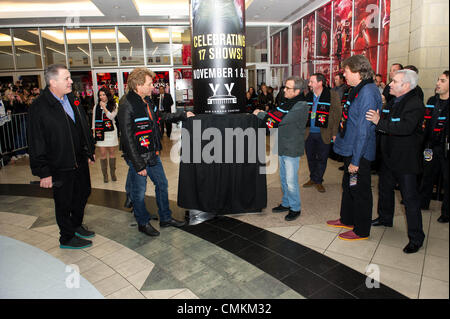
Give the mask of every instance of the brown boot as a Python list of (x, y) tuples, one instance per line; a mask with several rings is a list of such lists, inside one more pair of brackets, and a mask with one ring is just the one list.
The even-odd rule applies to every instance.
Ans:
[(101, 159), (100, 161), (101, 165), (101, 169), (103, 174), (104, 182), (107, 183), (108, 181), (107, 163), (107, 159)]
[(117, 178), (115, 174), (116, 166), (116, 158), (109, 158), (109, 162), (110, 168), (111, 177), (112, 181), (117, 181)]
[(316, 183), (311, 180), (310, 180), (304, 184), (303, 185), (304, 188), (311, 187), (315, 185)]

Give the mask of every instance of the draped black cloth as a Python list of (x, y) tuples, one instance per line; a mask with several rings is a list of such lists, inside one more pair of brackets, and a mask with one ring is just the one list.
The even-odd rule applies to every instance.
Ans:
[[(258, 144), (258, 138), (254, 139), (239, 135), (233, 138), (228, 137), (228, 141), (234, 141), (227, 143), (226, 128), (235, 132), (240, 129), (249, 133), (253, 131), (257, 137), (259, 125), (264, 124), (255, 116), (251, 114), (231, 114), (227, 115), (201, 114), (187, 119), (183, 124), (181, 159), (179, 173), (178, 206), (187, 209), (194, 209), (206, 212), (220, 214), (236, 214), (248, 212), (257, 212), (266, 207), (267, 199), (266, 177), (264, 173), (260, 173), (260, 168), (264, 169), (265, 156), (258, 156), (259, 152), (265, 155), (265, 129), (259, 130), (263, 136)], [(208, 157), (212, 157), (217, 160), (209, 163)], [(201, 123), (201, 129), (198, 128)]]

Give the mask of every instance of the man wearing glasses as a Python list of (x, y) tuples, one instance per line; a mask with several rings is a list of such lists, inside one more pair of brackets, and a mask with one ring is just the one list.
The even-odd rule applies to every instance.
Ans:
[(284, 219), (291, 222), (300, 216), (301, 210), (300, 194), (298, 183), (298, 173), (300, 156), (304, 154), (304, 139), (306, 123), (308, 118), (308, 105), (304, 99), (303, 94), (299, 94), (306, 88), (306, 82), (297, 77), (291, 77), (286, 80), (284, 91), (286, 101), (274, 110), (266, 112), (257, 109), (252, 113), (265, 122), (267, 127), (272, 128), (279, 128), (278, 133), (278, 154), (280, 166), (280, 178), (283, 196), (280, 205), (271, 210), (275, 213), (288, 212)]

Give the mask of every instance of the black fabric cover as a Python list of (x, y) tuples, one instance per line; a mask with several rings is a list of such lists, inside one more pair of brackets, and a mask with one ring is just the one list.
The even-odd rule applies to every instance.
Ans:
[[(187, 119), (182, 125), (189, 133), (188, 139), (182, 135), (182, 156), (180, 164), (178, 196), (178, 206), (187, 209), (195, 209), (206, 212), (220, 214), (235, 214), (261, 211), (267, 204), (266, 174), (260, 174), (260, 168), (266, 166), (258, 161), (258, 143), (253, 143), (249, 146), (256, 151), (256, 161), (249, 162), (248, 152), (249, 142), (247, 138), (244, 139), (244, 146), (245, 154), (243, 163), (225, 163), (225, 128), (240, 128), (244, 131), (248, 128), (253, 128), (257, 133), (259, 125), (264, 124), (255, 116), (251, 114), (230, 114), (226, 115), (202, 114)], [(200, 135), (194, 136), (194, 121), (201, 121), (201, 134), (208, 128), (216, 128), (221, 131), (222, 149), (222, 163), (205, 163), (203, 158), (197, 154), (201, 158), (200, 163), (194, 163), (194, 148), (193, 139), (198, 140)], [(189, 146), (190, 156), (189, 163), (183, 161), (183, 153)], [(208, 137), (210, 139), (201, 141), (201, 150), (216, 138)], [(233, 162), (236, 162), (235, 158), (237, 149), (236, 138), (234, 138), (233, 149), (234, 158)], [(265, 141), (265, 134), (263, 129), (264, 139)], [(266, 161), (262, 158), (261, 162)]]

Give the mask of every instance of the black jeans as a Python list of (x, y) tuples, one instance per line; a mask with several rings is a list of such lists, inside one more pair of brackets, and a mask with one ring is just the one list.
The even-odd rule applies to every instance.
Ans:
[(321, 133), (310, 133), (308, 137), (305, 142), (305, 150), (307, 157), (310, 174), (310, 179), (317, 184), (321, 184), (323, 181), (323, 176), (325, 172), (327, 165), (327, 161), (330, 150), (330, 144), (325, 144), (322, 139)]
[(420, 189), (421, 201), (421, 207), (429, 207), (433, 190), (433, 186), (438, 180), (441, 175), (443, 178), (444, 197), (442, 203), (441, 214), (448, 217), (449, 215), (449, 159), (444, 157), (444, 151), (442, 147), (434, 147), (433, 150), (433, 158), (431, 162), (424, 161), (424, 167), (422, 181)]
[(396, 184), (399, 184), (403, 202), (405, 206), (409, 241), (415, 245), (422, 246), (425, 236), (422, 224), (422, 216), (420, 208), (420, 200), (417, 183), (417, 174), (398, 174), (390, 169), (382, 162), (380, 173), (379, 184), (379, 191), (378, 212), (380, 221), (386, 224), (392, 224), (394, 215), (395, 205), (395, 196), (394, 189)]
[(164, 134), (164, 125), (166, 128), (166, 133), (168, 137), (170, 137), (172, 129), (172, 122), (162, 120), (161, 118), (160, 120), (160, 124), (161, 138)]
[(55, 185), (53, 187), (53, 194), (55, 205), (55, 210), (56, 220), (60, 230), (60, 243), (65, 244), (75, 236), (75, 229), (82, 225), (84, 214), (84, 210), (89, 196), (91, 192), (91, 188), (89, 168), (87, 160), (81, 163), (77, 169), (69, 171), (59, 171), (53, 172), (52, 180)]
[(341, 204), (340, 219), (343, 224), (354, 226), (353, 232), (361, 237), (368, 237), (370, 233), (372, 213), (373, 200), (371, 188), (371, 161), (361, 158), (357, 175), (357, 184), (353, 186), (350, 186), (350, 175), (348, 171), (348, 167), (351, 161), (352, 157), (343, 157), (345, 166), (342, 184), (343, 191)]

